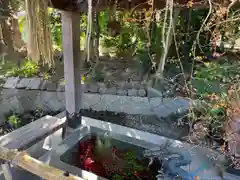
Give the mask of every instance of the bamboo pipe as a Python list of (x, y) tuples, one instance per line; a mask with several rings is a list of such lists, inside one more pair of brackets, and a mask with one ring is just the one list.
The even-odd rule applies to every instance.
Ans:
[(38, 160), (33, 158), (25, 152), (20, 152), (16, 150), (12, 150), (4, 147), (0, 147), (0, 159), (7, 160), (5, 161), (10, 161), (11, 163), (12, 164), (22, 168), (44, 179), (49, 180), (83, 180), (83, 179), (77, 176), (75, 176), (69, 173), (69, 175), (64, 175), (67, 173), (63, 171), (48, 165)]

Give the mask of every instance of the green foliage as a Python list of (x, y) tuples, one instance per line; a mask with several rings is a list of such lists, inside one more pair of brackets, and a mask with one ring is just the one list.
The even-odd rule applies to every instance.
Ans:
[[(5, 134), (11, 132), (11, 131), (26, 125), (46, 115), (53, 115), (53, 116), (59, 113), (60, 112), (53, 112), (45, 111), (42, 109), (37, 109), (33, 111), (24, 112), (23, 114), (18, 114), (13, 112), (9, 112), (9, 114), (6, 114), (6, 116), (7, 122), (6, 122), (1, 126), (0, 127), (0, 136)], [(10, 129), (8, 124), (11, 124), (12, 128)]]
[(49, 73), (45, 72), (43, 74), (43, 79), (45, 80), (49, 80), (50, 78), (50, 77)]
[(20, 0), (10, 0), (10, 2), (11, 8), (15, 11), (19, 11), (17, 12), (24, 10), (24, 1)]
[(178, 47), (177, 47), (179, 55), (183, 60), (184, 58), (184, 63), (191, 63), (191, 57), (192, 59), (195, 55), (199, 55), (199, 53), (203, 53), (210, 52), (210, 37), (211, 33), (208, 31), (203, 31), (200, 35), (199, 39), (199, 43), (203, 52), (200, 51), (199, 46), (196, 47), (196, 54), (194, 54), (194, 44), (196, 43), (196, 39), (197, 33), (199, 30), (204, 20), (207, 15), (208, 11), (207, 9), (199, 9), (197, 10), (189, 8), (184, 10), (180, 12), (180, 14), (178, 18), (178, 24), (177, 22), (175, 33), (176, 31), (176, 36), (175, 36), (177, 43)]
[[(119, 11), (115, 12), (116, 19), (121, 25), (120, 33), (117, 37), (112, 37), (109, 33), (108, 25), (110, 18), (109, 12), (110, 11), (106, 10), (99, 13), (100, 37), (100, 45), (109, 49), (110, 53), (114, 53), (121, 56), (130, 56), (135, 55), (139, 58), (136, 59), (141, 61), (138, 63), (144, 68), (149, 69), (148, 67), (153, 65), (159, 58), (162, 50), (161, 34), (163, 23), (159, 20), (154, 21), (155, 18), (151, 17), (151, 11), (135, 12), (127, 12)], [(177, 36), (176, 36), (178, 44), (180, 56), (188, 55), (192, 56), (192, 46), (196, 38), (197, 31), (200, 27), (208, 11), (206, 10), (191, 10), (184, 12), (186, 16), (181, 14), (178, 19), (178, 23), (176, 29)], [(62, 49), (61, 44), (62, 44), (61, 39), (61, 27), (60, 12), (57, 10), (51, 10), (50, 14), (52, 37), (56, 49)], [(80, 36), (81, 42), (81, 49), (83, 49), (85, 40), (86, 29), (87, 25), (87, 14), (82, 12), (81, 17), (81, 32)], [(209, 37), (205, 34), (201, 34), (200, 38), (200, 42), (204, 51), (209, 51), (209, 46), (205, 46), (209, 43)], [(192, 12), (190, 20), (189, 25), (186, 24), (189, 16), (188, 11)], [(186, 33), (192, 32), (191, 31), (195, 33), (189, 34), (186, 40)], [(162, 12), (158, 15), (162, 18)], [(171, 55), (171, 52), (168, 54)], [(142, 21), (139, 19), (143, 19)]]
[(196, 92), (196, 96), (201, 102), (202, 106), (198, 107), (195, 107), (194, 112), (195, 121), (200, 121), (208, 128), (209, 132), (213, 138), (222, 139), (224, 132), (224, 126), (225, 122), (228, 118), (227, 117), (227, 110), (231, 101), (229, 98), (229, 90), (231, 90), (234, 85), (238, 83), (240, 75), (240, 70), (238, 62), (223, 61), (225, 62), (216, 62), (204, 63), (204, 66), (198, 67), (195, 73), (195, 77), (191, 83)]
[(128, 163), (127, 162), (128, 166), (127, 169), (130, 169), (134, 171), (131, 173), (135, 172), (143, 171), (145, 168), (140, 164), (135, 160), (137, 160), (137, 156), (135, 151), (131, 150), (127, 152), (126, 152), (124, 157), (125, 161), (126, 159)]
[(118, 41), (119, 41), (119, 37), (115, 37), (103, 36), (103, 39), (101, 44), (105, 47), (108, 48), (113, 47), (117, 47)]
[(122, 12), (117, 12), (117, 17), (118, 15), (121, 26), (120, 34), (118, 36), (114, 37), (110, 36), (108, 31), (107, 30), (108, 20), (109, 22), (108, 12), (102, 12), (104, 13), (100, 13), (100, 18), (99, 18), (101, 33), (101, 38), (103, 42), (101, 44), (105, 47), (110, 48), (108, 47), (113, 47), (116, 49), (116, 53), (120, 55), (125, 54), (133, 53), (135, 51), (136, 47), (135, 48), (137, 41), (137, 31), (138, 31), (137, 27), (137, 23), (131, 23), (131, 24), (128, 22), (123, 20), (123, 15), (125, 19), (128, 15), (126, 12), (125, 14)]
[(240, 74), (240, 68), (238, 64), (240, 63), (236, 62), (235, 61), (232, 65), (230, 62), (222, 62), (224, 63), (216, 62), (210, 62), (208, 63), (204, 63), (204, 66), (200, 67), (199, 66), (195, 72), (194, 78), (192, 82), (192, 85), (196, 90), (197, 97), (203, 98), (207, 95), (214, 93), (218, 95), (226, 94), (228, 89), (239, 80)]
[(137, 51), (137, 52), (135, 56), (136, 63), (139, 67), (137, 68), (139, 69), (144, 73), (145, 73), (151, 70), (152, 69), (152, 65), (151, 60), (150, 58), (153, 58), (149, 56), (149, 54), (147, 50), (141, 50)]
[(26, 21), (26, 17), (24, 16), (19, 18), (18, 19), (19, 26), (19, 30), (23, 35), (24, 31), (24, 26)]
[(93, 72), (90, 74), (88, 74), (86, 78), (84, 76), (84, 81), (89, 82), (93, 81), (94, 82), (104, 82), (104, 77), (105, 79), (104, 74), (104, 73), (100, 71), (99, 71), (96, 67), (95, 72)]
[(8, 117), (8, 121), (15, 129), (18, 128), (19, 128), (19, 124), (20, 120), (18, 116), (16, 115), (12, 115)]
[(125, 167), (124, 168), (124, 174), (125, 175), (121, 176), (117, 174), (113, 175), (112, 179), (115, 180), (122, 180), (132, 178), (136, 178), (135, 173), (140, 172), (144, 170), (145, 170), (146, 167), (145, 167), (137, 161), (137, 156), (135, 151), (133, 150), (129, 150), (131, 151), (127, 151), (124, 155), (124, 159), (127, 163)]
[[(219, 141), (222, 137), (223, 138), (224, 131), (223, 130), (225, 123), (225, 122), (227, 119), (227, 114), (226, 112), (228, 107), (227, 104), (227, 97), (225, 97), (221, 96), (223, 97), (218, 97), (217, 100), (202, 100), (201, 102), (204, 106), (203, 105), (200, 109), (199, 107), (197, 108), (195, 107), (193, 112), (196, 119), (194, 119), (195, 123), (196, 121), (200, 121), (208, 130), (208, 134), (210, 134), (212, 138), (218, 139)], [(215, 94), (211, 95), (214, 96)]]
[(107, 29), (107, 25), (109, 20), (108, 11), (102, 11), (101, 13), (100, 11), (99, 23), (101, 31), (101, 35), (106, 36), (108, 35)]
[(146, 168), (144, 167), (140, 164), (139, 163), (138, 161), (137, 163), (137, 156), (135, 151), (131, 150), (127, 152), (126, 152), (124, 156), (124, 158), (127, 162), (127, 164), (125, 168), (125, 174), (124, 172), (125, 177), (134, 177), (134, 173), (136, 172), (140, 172), (144, 170)]
[(124, 180), (124, 177), (121, 176), (117, 174), (115, 174), (114, 176), (113, 174), (112, 180)]
[(23, 66), (19, 68), (13, 68), (11, 72), (10, 71), (9, 76), (13, 76), (26, 77), (35, 77), (39, 75), (40, 69), (38, 65), (34, 62), (29, 60), (26, 60)]
[(50, 17), (51, 27), (52, 39), (54, 43), (54, 45), (56, 49), (61, 50), (62, 48), (62, 34), (61, 27), (62, 29), (61, 16), (60, 11), (53, 9), (55, 10), (50, 10)]
[(25, 76), (26, 77), (30, 77), (38, 75), (39, 71), (39, 66), (35, 63), (33, 61), (29, 61), (29, 60), (25, 62), (23, 68), (23, 73)]

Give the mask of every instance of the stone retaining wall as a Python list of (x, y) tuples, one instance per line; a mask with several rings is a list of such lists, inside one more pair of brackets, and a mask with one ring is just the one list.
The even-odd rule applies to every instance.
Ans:
[[(101, 94), (98, 90), (102, 88), (99, 85), (95, 87), (95, 92), (94, 94), (92, 88), (84, 93), (83, 100), (83, 109), (91, 109), (97, 111), (102, 111), (121, 112), (129, 114), (151, 115), (155, 115), (159, 117), (166, 117), (173, 113), (186, 111), (188, 109), (189, 103), (188, 99), (180, 97), (174, 98), (151, 97), (146, 97), (146, 93), (145, 89), (128, 89), (126, 94), (122, 94), (116, 93), (115, 89), (111, 91), (114, 94)], [(10, 111), (18, 113), (22, 113), (26, 111), (33, 110), (37, 108), (41, 108), (48, 111), (60, 111), (65, 109), (65, 102), (64, 85), (59, 83), (54, 83), (43, 80), (39, 78), (8, 78), (3, 86), (1, 98), (0, 103), (0, 113), (1, 117), (0, 122), (4, 121), (3, 115)], [(138, 97), (141, 93), (143, 97)], [(110, 91), (108, 88), (108, 92)]]
[[(84, 84), (84, 92), (87, 93), (109, 94), (114, 95), (125, 96), (146, 97), (151, 97), (149, 98), (162, 96), (162, 94), (158, 92), (155, 91), (151, 88), (145, 87), (147, 86), (143, 84), (139, 84), (139, 82), (134, 82), (134, 81), (130, 83), (123, 83), (119, 85), (112, 85), (101, 83), (96, 83)], [(59, 80), (58, 82), (54, 82), (46, 80), (44, 80), (41, 78), (24, 78), (14, 77), (11, 77), (7, 78), (4, 85), (3, 84), (3, 88), (10, 89), (16, 88), (17, 89), (36, 90), (47, 91), (56, 91), (63, 92), (65, 91), (64, 80)]]
[[(129, 83), (123, 84), (119, 86), (115, 86), (107, 85), (103, 83), (97, 83), (93, 84), (85, 84), (85, 93), (92, 93), (107, 94), (123, 96), (133, 96), (146, 97), (147, 95), (146, 87), (142, 84), (137, 84)], [(44, 80), (41, 78), (23, 78), (15, 77), (12, 77), (8, 78), (3, 86), (5, 88), (9, 88), (24, 89), (31, 90), (52, 91), (58, 91), (62, 92), (66, 90), (65, 89), (64, 82), (60, 80), (59, 82), (55, 82)]]

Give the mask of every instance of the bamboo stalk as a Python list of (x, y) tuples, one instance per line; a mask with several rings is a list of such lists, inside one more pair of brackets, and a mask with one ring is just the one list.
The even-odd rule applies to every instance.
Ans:
[(7, 148), (3, 147), (0, 147), (0, 159), (7, 160), (5, 161), (10, 161), (12, 164), (22, 168), (32, 173), (37, 175), (42, 178), (48, 180), (83, 180), (83, 179), (77, 176), (71, 175), (73, 174), (65, 175), (67, 174), (63, 171), (56, 168), (50, 166), (38, 160), (33, 158), (25, 152), (20, 152), (16, 150), (11, 150)]

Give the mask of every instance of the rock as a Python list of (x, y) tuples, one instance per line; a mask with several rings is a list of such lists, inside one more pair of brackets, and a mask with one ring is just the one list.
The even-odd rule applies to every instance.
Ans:
[(56, 91), (57, 89), (57, 83), (52, 82), (48, 82), (47, 84), (47, 88), (46, 86), (47, 91)]
[(105, 94), (107, 90), (107, 88), (105, 87), (100, 87), (99, 90), (100, 95), (101, 94)]
[(20, 114), (24, 112), (24, 108), (23, 107), (19, 101), (16, 96), (12, 96), (14, 97), (9, 98), (9, 105), (10, 105), (13, 112), (16, 113)]
[(98, 84), (90, 84), (89, 88), (89, 92), (93, 93), (97, 93), (99, 89), (99, 88)]
[(17, 96), (18, 99), (24, 109), (24, 111), (28, 111), (33, 110), (36, 108), (35, 103), (37, 102), (35, 102), (38, 97), (40, 92), (35, 90), (33, 91), (20, 91)]
[(65, 85), (63, 84), (58, 84), (57, 87), (57, 91), (60, 92), (64, 92), (65, 90)]
[(58, 102), (59, 100), (64, 106), (65, 104), (65, 92), (57, 92), (56, 96), (57, 95)]
[(142, 89), (138, 90), (138, 96), (143, 97), (147, 96), (146, 95), (146, 90), (145, 89)]
[(100, 94), (103, 94), (107, 91), (106, 84), (105, 84), (101, 82), (98, 83), (99, 89), (100, 90), (98, 90)]
[(27, 87), (26, 89), (30, 89), (35, 90), (40, 89), (42, 81), (42, 79), (40, 78), (30, 78), (30, 82)]
[(20, 77), (10, 77), (9, 79), (8, 77), (3, 87), (6, 88), (16, 88), (16, 86), (18, 83), (20, 79), (18, 78)]
[(127, 82), (123, 82), (121, 85), (122, 89), (126, 90), (134, 88), (133, 87), (133, 85), (132, 84)]
[(15, 96), (19, 97), (17, 96), (23, 91), (19, 92), (21, 91), (17, 89), (2, 89), (0, 93), (0, 101), (3, 100), (7, 100), (12, 97)]
[(119, 89), (117, 91), (117, 95), (123, 96), (127, 95), (127, 90)]
[(106, 72), (105, 75), (107, 78), (112, 77), (113, 74), (110, 72)]
[(98, 83), (97, 83), (100, 89), (101, 88), (106, 88), (106, 85), (104, 83), (100, 82)]
[(89, 84), (85, 84), (83, 85), (84, 93), (88, 93), (89, 91)]
[(40, 90), (46, 90), (47, 88), (48, 81), (46, 80), (44, 80), (40, 88)]
[(148, 87), (147, 90), (147, 97), (149, 98), (158, 97), (162, 97), (163, 96), (162, 92), (159, 91), (151, 87)]
[(59, 111), (65, 109), (62, 107), (64, 107), (62, 103), (62, 102), (55, 98), (50, 98), (49, 100), (44, 103), (44, 105), (52, 111), (54, 112)]
[(179, 97), (173, 98), (168, 98), (156, 97), (154, 98), (150, 98), (150, 105), (152, 110), (157, 116), (162, 117), (166, 117), (172, 114), (181, 114), (187, 111), (189, 107), (189, 103), (190, 103), (188, 99), (186, 98)]
[(132, 81), (131, 84), (132, 84), (132, 88), (139, 89), (144, 88), (144, 84), (140, 84), (142, 83), (138, 81)]
[[(58, 82), (57, 89), (58, 92), (64, 92), (65, 90), (65, 80), (64, 79), (60, 79)], [(83, 85), (84, 85), (84, 84), (83, 83)]]
[(23, 80), (22, 78), (16, 86), (16, 88), (20, 89), (24, 89), (27, 88), (27, 87), (29, 84), (31, 80), (32, 79), (27, 78), (23, 78)]
[(128, 77), (129, 75), (129, 73), (125, 72), (121, 72), (121, 75), (120, 76), (124, 79)]
[(112, 88), (108, 88), (106, 92), (106, 94), (116, 95), (117, 94), (117, 90), (116, 87), (110, 87)]
[(134, 76), (133, 79), (135, 81), (141, 81), (141, 77), (139, 76)]
[(129, 73), (133, 71), (132, 70), (131, 68), (126, 68), (125, 72)]
[(28, 120), (34, 119), (34, 116), (32, 114), (28, 113), (24, 113), (21, 118), (24, 119), (30, 119)]
[(0, 114), (0, 124), (3, 124), (6, 119), (6, 116), (4, 115), (10, 114), (8, 113), (13, 111), (13, 110), (11, 106), (12, 105), (10, 105), (8, 100), (3, 100), (5, 101), (0, 101), (1, 105)]
[(128, 96), (137, 96), (138, 93), (136, 89), (129, 89), (128, 92)]

